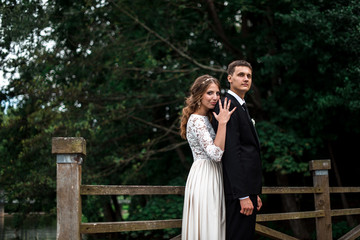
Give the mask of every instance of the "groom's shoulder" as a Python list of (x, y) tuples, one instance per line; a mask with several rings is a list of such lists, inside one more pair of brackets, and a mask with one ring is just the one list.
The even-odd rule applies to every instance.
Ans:
[(226, 97), (228, 99), (226, 100), (231, 100), (231, 104), (232, 106), (236, 106), (239, 105), (238, 100), (232, 95), (226, 92), (223, 98), (222, 99), (222, 104), (224, 101)]
[(234, 96), (227, 91), (226, 91), (224, 95), (224, 97), (231, 98), (232, 99), (236, 99)]

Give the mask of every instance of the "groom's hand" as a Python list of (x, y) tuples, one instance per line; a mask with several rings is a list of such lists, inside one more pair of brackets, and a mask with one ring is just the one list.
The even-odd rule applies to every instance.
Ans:
[(240, 206), (241, 208), (240, 213), (245, 215), (248, 216), (252, 214), (254, 207), (252, 201), (251, 202), (250, 198), (248, 198), (240, 200)]

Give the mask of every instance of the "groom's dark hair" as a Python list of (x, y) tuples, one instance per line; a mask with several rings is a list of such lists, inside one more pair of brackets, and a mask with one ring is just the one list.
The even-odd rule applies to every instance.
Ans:
[(244, 60), (236, 60), (232, 62), (228, 65), (227, 71), (228, 75), (232, 75), (234, 73), (235, 69), (235, 67), (239, 66), (243, 66), (248, 67), (251, 69), (252, 72), (252, 67), (250, 63)]

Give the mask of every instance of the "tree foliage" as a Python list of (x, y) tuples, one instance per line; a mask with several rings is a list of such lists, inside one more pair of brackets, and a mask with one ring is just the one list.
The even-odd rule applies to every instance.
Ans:
[[(53, 210), (55, 206), (55, 161), (50, 151), (51, 136), (80, 136), (86, 138), (88, 154), (84, 164), (83, 182), (87, 184), (151, 184), (155, 185), (184, 184), (192, 159), (188, 146), (178, 136), (178, 117), (189, 88), (194, 79), (201, 74), (210, 74), (220, 79), (224, 88), (227, 87), (225, 69), (228, 63), (235, 59), (247, 59), (254, 67), (254, 87), (247, 97), (252, 115), (255, 119), (262, 146), (264, 171), (288, 174), (307, 171), (307, 162), (312, 159), (331, 157), (327, 147), (359, 134), (360, 86), (360, 65), (358, 58), (360, 51), (360, 8), (356, 0), (308, 1), (212, 1), (123, 0), (115, 1), (92, 0), (74, 1), (63, 0), (47, 1), (7, 1), (1, 3), (0, 67), (11, 83), (1, 90), (2, 112), (0, 116), (2, 139), (0, 143), (0, 186), (4, 188), (9, 200), (21, 200), (14, 210), (32, 211), (37, 210)], [(96, 221), (105, 216), (92, 209), (83, 209), (86, 218)], [(142, 204), (150, 209), (156, 203), (146, 197)], [(29, 204), (29, 200), (35, 200), (35, 204)], [(176, 215), (181, 217), (181, 209)]]

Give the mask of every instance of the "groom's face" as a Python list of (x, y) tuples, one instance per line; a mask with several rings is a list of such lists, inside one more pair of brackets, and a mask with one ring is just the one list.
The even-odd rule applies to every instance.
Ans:
[(250, 68), (245, 66), (236, 66), (234, 72), (232, 75), (228, 75), (228, 80), (230, 84), (230, 89), (236, 93), (239, 94), (245, 94), (250, 89), (252, 82), (252, 72)]

